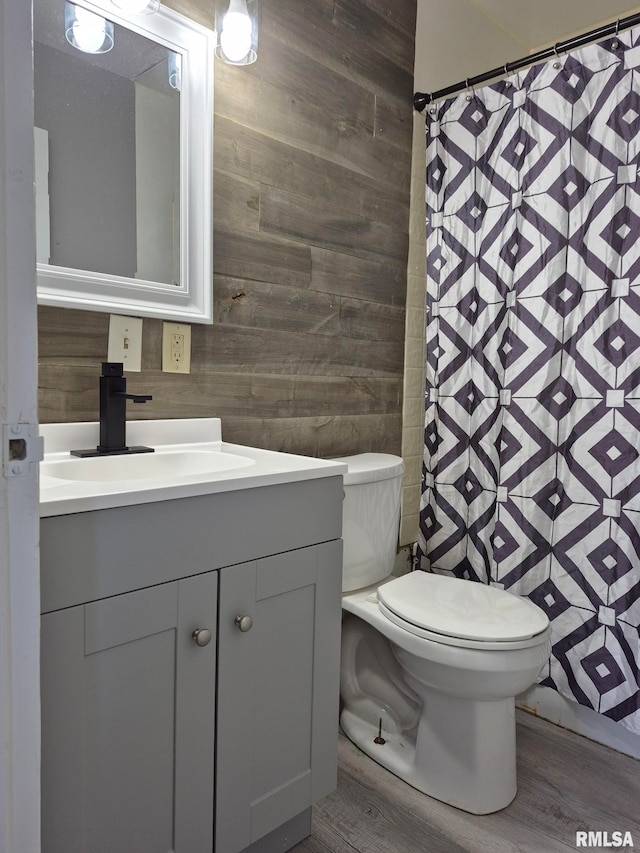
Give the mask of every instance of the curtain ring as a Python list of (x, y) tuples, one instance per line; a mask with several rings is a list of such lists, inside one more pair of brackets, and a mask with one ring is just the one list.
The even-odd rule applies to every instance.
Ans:
[(473, 97), (473, 90), (469, 82), (470, 78), (466, 78), (466, 84), (467, 92), (466, 99), (467, 101), (471, 101)]
[(620, 19), (617, 18), (615, 31), (614, 35), (614, 39), (611, 44), (611, 49), (616, 50), (620, 47), (620, 43), (618, 38), (619, 34), (620, 24)]
[[(508, 76), (509, 72), (508, 66), (508, 62), (504, 64), (504, 66), (503, 70), (504, 74)], [(505, 82), (505, 87), (511, 87), (511, 81), (507, 80)]]
[(556, 59), (553, 64), (553, 68), (556, 70), (560, 69), (562, 66), (562, 62), (561, 64), (560, 59), (558, 51), (558, 44), (556, 43), (553, 47), (554, 52)]

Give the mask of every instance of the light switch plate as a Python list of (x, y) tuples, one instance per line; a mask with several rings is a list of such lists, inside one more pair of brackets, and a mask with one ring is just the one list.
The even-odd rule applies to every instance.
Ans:
[(163, 372), (189, 374), (190, 370), (191, 350), (191, 326), (187, 324), (168, 323), (163, 324), (163, 344), (162, 367)]
[(141, 372), (142, 334), (143, 320), (139, 318), (117, 315), (110, 315), (107, 362), (121, 362), (124, 366), (124, 371), (131, 372)]

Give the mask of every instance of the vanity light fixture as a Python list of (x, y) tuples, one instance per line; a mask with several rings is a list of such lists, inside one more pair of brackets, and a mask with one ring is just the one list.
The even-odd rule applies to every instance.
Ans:
[(161, 4), (160, 0), (111, 0), (113, 5), (122, 10), (135, 15), (143, 15), (155, 13), (159, 9)]
[(111, 50), (114, 44), (114, 26), (112, 22), (82, 7), (66, 1), (65, 6), (65, 37), (71, 45), (82, 52), (94, 54), (105, 53)]
[(215, 26), (217, 37), (216, 56), (229, 64), (238, 65), (247, 65), (256, 61), (257, 55), (260, 8), (260, 0), (216, 0), (215, 14)]

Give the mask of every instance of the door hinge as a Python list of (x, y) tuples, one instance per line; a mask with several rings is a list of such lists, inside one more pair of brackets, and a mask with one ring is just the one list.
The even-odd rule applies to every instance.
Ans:
[(44, 439), (38, 435), (38, 428), (36, 424), (20, 423), (14, 424), (3, 424), (3, 476), (7, 478), (26, 477), (30, 471), (29, 464), (42, 461), (44, 457)]

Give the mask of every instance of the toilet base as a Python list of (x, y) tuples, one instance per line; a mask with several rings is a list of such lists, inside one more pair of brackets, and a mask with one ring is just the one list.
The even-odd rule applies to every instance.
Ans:
[(420, 690), (427, 713), (421, 714), (416, 742), (406, 735), (382, 733), (385, 740), (384, 746), (373, 741), (378, 735), (377, 727), (363, 720), (345, 708), (341, 713), (340, 722), (344, 732), (353, 743), (376, 762), (418, 790), (438, 800), (473, 814), (487, 814), (498, 811), (509, 805), (516, 793), (515, 734), (515, 704), (513, 698), (494, 701), (473, 701), (443, 695), (422, 685)]

